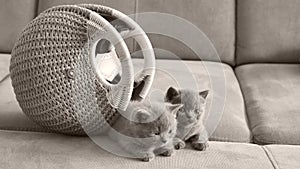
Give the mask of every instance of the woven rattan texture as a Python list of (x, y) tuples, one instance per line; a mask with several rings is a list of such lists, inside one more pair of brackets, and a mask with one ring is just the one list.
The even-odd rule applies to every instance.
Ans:
[(12, 52), (12, 56), (10, 68), (11, 73), (12, 83), (16, 97), (22, 109), (27, 116), (40, 125), (56, 132), (72, 135), (84, 135), (87, 133), (100, 133), (106, 130), (108, 126), (106, 123), (111, 124), (115, 121), (118, 116), (117, 110), (109, 105), (106, 95), (106, 91), (95, 77), (88, 55), (88, 49), (84, 48), (89, 41), (87, 20), (89, 22), (90, 11), (81, 7), (71, 6), (55, 7), (42, 13), (29, 24), (25, 28), (22, 33)]

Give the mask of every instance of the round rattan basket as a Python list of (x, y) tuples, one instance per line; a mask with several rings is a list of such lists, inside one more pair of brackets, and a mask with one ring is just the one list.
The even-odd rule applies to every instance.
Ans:
[[(38, 124), (46, 128), (55, 132), (71, 135), (75, 135), (96, 134), (105, 132), (119, 117), (118, 109), (125, 110), (134, 92), (134, 84), (139, 84), (142, 80), (144, 85), (134, 94), (143, 99), (148, 92), (153, 80), (154, 72), (154, 55), (151, 44), (146, 35), (136, 23), (121, 12), (108, 7), (90, 4), (82, 4), (80, 5), (64, 5), (51, 8), (43, 12), (25, 27), (14, 47), (12, 53), (10, 68), (12, 83), (17, 100), (24, 113), (31, 119)], [(106, 80), (99, 72), (99, 68), (96, 63), (97, 59), (95, 50), (102, 39), (110, 42), (109, 49), (116, 44), (120, 45), (120, 50), (117, 56), (121, 64), (121, 77), (117, 84), (113, 84)], [(139, 44), (144, 50), (145, 68), (140, 74), (134, 75), (130, 54), (126, 45), (123, 39), (132, 36), (129, 32), (139, 32), (134, 37)], [(120, 26), (129, 30), (124, 33), (118, 29)], [(113, 52), (108, 50), (107, 55)]]

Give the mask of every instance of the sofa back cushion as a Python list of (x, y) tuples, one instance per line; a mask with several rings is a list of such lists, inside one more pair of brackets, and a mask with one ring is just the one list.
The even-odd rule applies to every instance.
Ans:
[(1, 1), (0, 10), (0, 53), (10, 53), (18, 36), (27, 23), (35, 17), (36, 13), (36, 8), (37, 0), (3, 0), (5, 1)]
[[(148, 0), (138, 0), (137, 7), (137, 13), (148, 12), (157, 12), (168, 13), (182, 18), (190, 22), (204, 32), (212, 42), (216, 48), (222, 62), (234, 65), (235, 37), (235, 0), (207, 0), (203, 1), (195, 0)], [(174, 54), (183, 59), (200, 59), (187, 45), (186, 47), (183, 43), (170, 37), (165, 36), (163, 35), (153, 34), (149, 35), (154, 47), (166, 50)], [(204, 60), (213, 61), (217, 61), (213, 58), (208, 58), (204, 56)], [(187, 30), (182, 30), (184, 36), (188, 36)], [(138, 16), (136, 21), (140, 22)], [(156, 56), (159, 57), (168, 57), (166, 56)], [(204, 55), (209, 55), (208, 53), (204, 53)], [(197, 37), (188, 37), (191, 38), (199, 38)], [(161, 23), (161, 24), (163, 28), (163, 23)]]
[(299, 62), (300, 56), (300, 0), (238, 0), (237, 5), (238, 9), (237, 14), (237, 64), (242, 64), (256, 62), (279, 62), (284, 63)]

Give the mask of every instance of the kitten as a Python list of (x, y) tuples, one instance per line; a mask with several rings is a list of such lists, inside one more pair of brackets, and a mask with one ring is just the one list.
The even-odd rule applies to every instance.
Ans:
[[(183, 106), (181, 105), (176, 105), (168, 104), (161, 102), (147, 103), (135, 102), (131, 102), (127, 109), (124, 113), (128, 115), (127, 118), (122, 116), (120, 117), (112, 127), (115, 130), (110, 132), (110, 137), (118, 142), (121, 147), (136, 158), (138, 158), (144, 161), (149, 161), (154, 159), (155, 155), (171, 156), (173, 154), (174, 146), (173, 140), (176, 134), (177, 122), (175, 118), (177, 110)], [(118, 133), (114, 132), (117, 131)]]
[(180, 149), (185, 147), (185, 142), (187, 141), (191, 142), (192, 147), (197, 150), (204, 151), (208, 146), (208, 136), (204, 125), (204, 121), (206, 101), (207, 96), (209, 91), (207, 90), (199, 92), (187, 89), (178, 90), (172, 87), (170, 87), (167, 92), (165, 96), (165, 101), (174, 104), (183, 104), (183, 107), (178, 110), (177, 115), (177, 132), (174, 141), (175, 149)]

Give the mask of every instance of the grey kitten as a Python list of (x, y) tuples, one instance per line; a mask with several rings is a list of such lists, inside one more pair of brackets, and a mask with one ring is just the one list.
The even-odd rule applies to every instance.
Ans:
[(206, 99), (209, 91), (207, 90), (199, 92), (187, 89), (178, 90), (170, 86), (165, 96), (165, 101), (174, 104), (183, 104), (183, 107), (178, 110), (177, 117), (177, 132), (174, 141), (175, 149), (180, 149), (185, 147), (185, 142), (187, 141), (191, 142), (192, 147), (197, 150), (204, 151), (208, 146), (208, 136), (204, 124), (204, 120), (206, 103)]
[(171, 156), (174, 151), (174, 145), (173, 141), (176, 133), (177, 126), (177, 122), (175, 118), (176, 114), (178, 110), (183, 105), (176, 105), (168, 104), (161, 102), (147, 103), (135, 102), (131, 102), (127, 109), (124, 113), (127, 114), (127, 118), (122, 116), (118, 119), (116, 123), (112, 126), (119, 134), (111, 131), (109, 134), (111, 138), (115, 139), (125, 151), (129, 153), (135, 157), (140, 159), (144, 161), (149, 161), (154, 159), (155, 155)]

